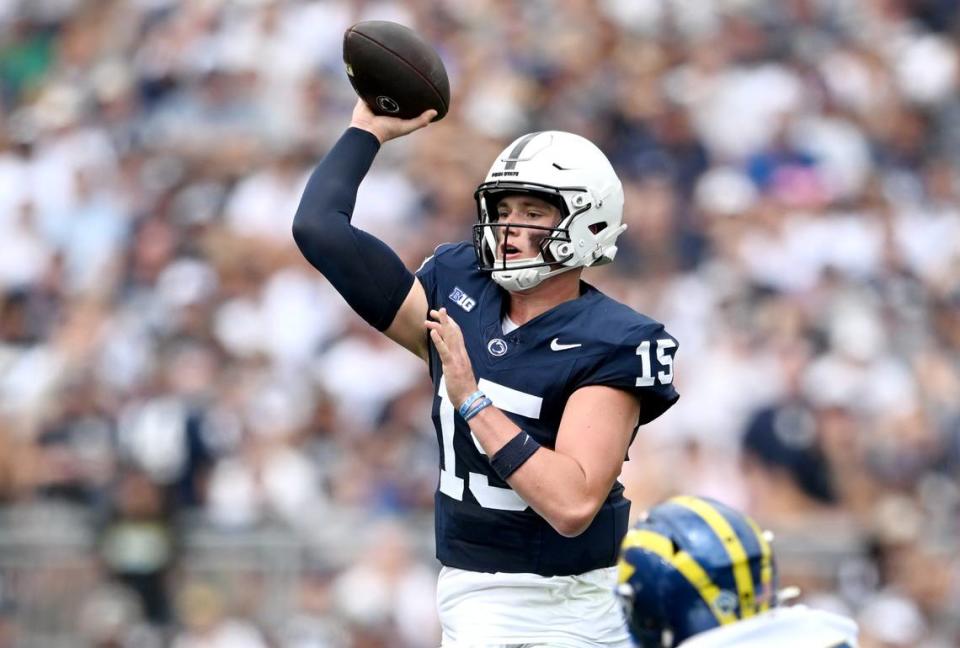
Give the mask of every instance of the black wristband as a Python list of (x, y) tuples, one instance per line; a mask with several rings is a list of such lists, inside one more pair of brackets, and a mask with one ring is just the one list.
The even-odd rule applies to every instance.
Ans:
[(526, 432), (521, 430), (518, 434), (499, 450), (490, 460), (491, 467), (504, 482), (537, 451), (541, 446), (531, 437)]

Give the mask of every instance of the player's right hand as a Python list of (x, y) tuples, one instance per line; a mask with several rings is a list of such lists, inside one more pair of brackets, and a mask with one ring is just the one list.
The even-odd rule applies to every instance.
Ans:
[(375, 115), (369, 107), (362, 99), (358, 99), (353, 112), (350, 126), (365, 130), (375, 135), (381, 144), (392, 139), (405, 135), (428, 125), (433, 118), (437, 115), (437, 111), (432, 109), (426, 111), (416, 118), (408, 119), (387, 116)]

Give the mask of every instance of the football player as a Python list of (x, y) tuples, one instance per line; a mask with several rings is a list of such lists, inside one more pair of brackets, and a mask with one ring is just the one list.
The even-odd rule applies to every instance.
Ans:
[(679, 398), (672, 384), (677, 341), (657, 322), (608, 297), (580, 279), (583, 268), (612, 262), (622, 230), (623, 189), (604, 153), (583, 137), (553, 130), (519, 137), (499, 155), (476, 192), (478, 216), (471, 241), (440, 245), (414, 275), (384, 243), (350, 225), (357, 189), (382, 143), (427, 125), (433, 111), (410, 120), (374, 115), (361, 100), (354, 110), (351, 125), (311, 175), (293, 224), (294, 237), (301, 251), (366, 321), (425, 361), (434, 384), (433, 418), (440, 448), (440, 470), (435, 502), (436, 552), (442, 567), (437, 589), (444, 646), (548, 645), (553, 647), (630, 646), (613, 597), (619, 542), (627, 530), (629, 505), (617, 480), (635, 429), (659, 416)]
[(777, 569), (769, 537), (748, 517), (713, 499), (679, 495), (645, 513), (622, 541), (616, 590), (633, 640), (639, 648), (770, 648), (856, 648), (858, 630), (854, 621), (838, 615), (801, 606), (778, 606), (783, 596), (778, 590)]

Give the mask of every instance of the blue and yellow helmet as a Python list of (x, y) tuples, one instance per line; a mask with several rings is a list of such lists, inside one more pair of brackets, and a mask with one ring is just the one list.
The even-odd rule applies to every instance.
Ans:
[(622, 603), (631, 635), (635, 643), (643, 648), (671, 647), (698, 633), (756, 615), (776, 605), (777, 573), (769, 541), (749, 517), (713, 499), (679, 495), (655, 507), (644, 515), (623, 539), (620, 553), (617, 594)]

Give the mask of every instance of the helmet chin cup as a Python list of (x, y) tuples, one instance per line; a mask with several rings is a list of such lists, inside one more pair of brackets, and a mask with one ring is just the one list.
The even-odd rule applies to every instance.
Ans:
[[(491, 277), (496, 283), (509, 292), (518, 292), (533, 288), (540, 284), (549, 270), (549, 266), (510, 268), (511, 263), (522, 265), (531, 261), (531, 259), (524, 259), (513, 262), (508, 261), (505, 269), (491, 271)], [(543, 257), (539, 256), (532, 260), (542, 261)]]
[(513, 271), (493, 271), (491, 275), (493, 280), (503, 288), (509, 292), (520, 292), (534, 287), (540, 283), (541, 279), (534, 268), (527, 268)]
[[(506, 269), (492, 270), (491, 277), (496, 283), (509, 292), (520, 292), (534, 288), (548, 278), (574, 269), (581, 266), (562, 266), (553, 268), (548, 264), (531, 267), (527, 266), (510, 269), (510, 263), (521, 265), (531, 261), (530, 259), (523, 259), (512, 262), (508, 261)], [(542, 261), (542, 255), (532, 259)]]

